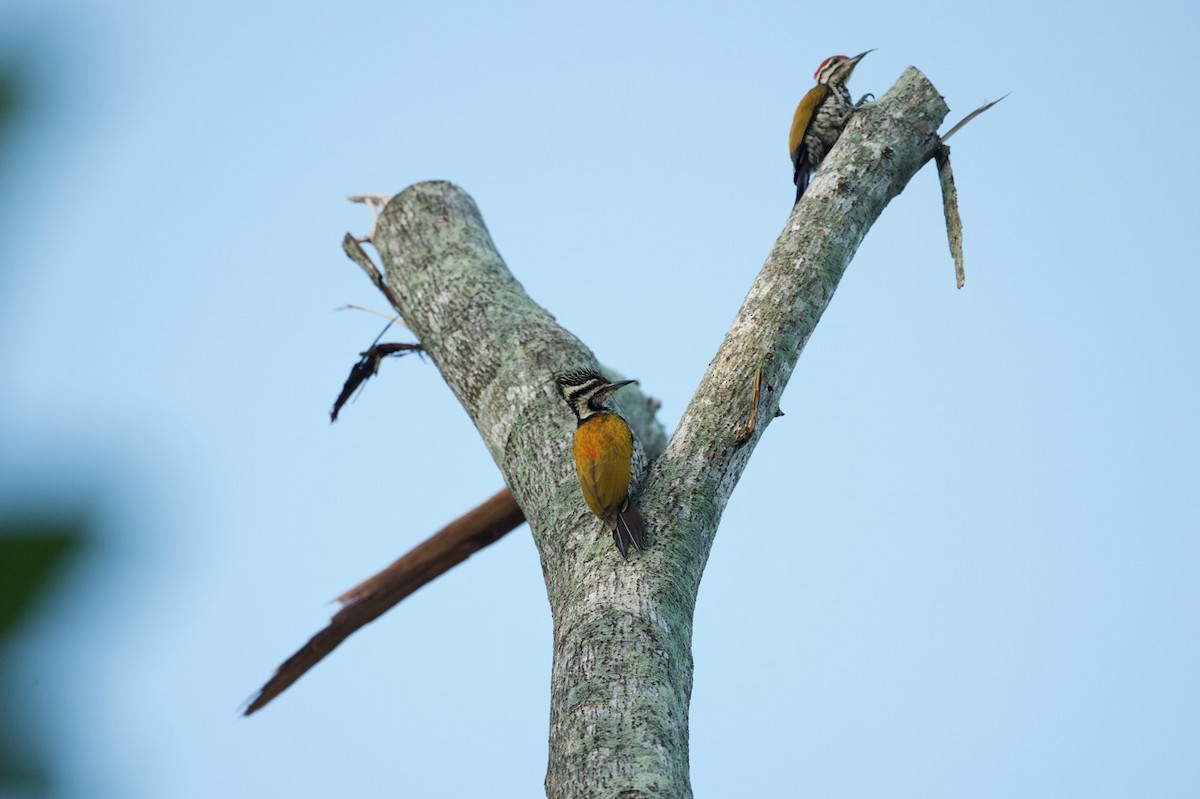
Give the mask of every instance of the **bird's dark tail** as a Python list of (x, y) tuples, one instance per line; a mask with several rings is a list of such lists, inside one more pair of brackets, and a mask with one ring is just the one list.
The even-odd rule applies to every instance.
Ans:
[(799, 202), (806, 188), (809, 181), (809, 174), (806, 172), (797, 172), (795, 181), (796, 189), (795, 203)]
[(630, 544), (640, 551), (646, 549), (647, 543), (643, 519), (635, 502), (627, 498), (624, 505), (617, 515), (616, 524), (613, 531), (613, 536), (615, 544), (622, 557), (627, 559)]

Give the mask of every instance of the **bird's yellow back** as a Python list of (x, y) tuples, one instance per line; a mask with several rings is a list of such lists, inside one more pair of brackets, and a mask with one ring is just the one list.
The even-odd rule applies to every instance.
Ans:
[(631, 432), (625, 421), (616, 413), (606, 412), (593, 415), (585, 420), (577, 427), (574, 438), (573, 453), (583, 495), (588, 506), (596, 516), (610, 521), (622, 507), (627, 497), (631, 473), (631, 460), (634, 446)]
[(806, 93), (797, 106), (789, 136), (789, 154), (795, 167), (798, 160), (800, 146), (818, 107), (828, 92), (829, 86), (822, 83), (815, 86)]

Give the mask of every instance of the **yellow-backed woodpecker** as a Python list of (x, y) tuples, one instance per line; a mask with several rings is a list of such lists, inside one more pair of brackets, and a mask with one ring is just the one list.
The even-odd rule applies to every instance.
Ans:
[(578, 419), (574, 436), (573, 455), (584, 500), (593, 513), (613, 528), (614, 542), (622, 557), (627, 558), (630, 544), (642, 551), (646, 546), (644, 523), (639, 510), (630, 494), (645, 472), (644, 454), (626, 421), (617, 413), (605, 405), (606, 400), (619, 389), (636, 381), (611, 382), (598, 373), (588, 370), (577, 370), (555, 376), (558, 390)]
[(793, 165), (796, 190), (796, 203), (800, 200), (812, 174), (836, 142), (849, 119), (854, 107), (846, 84), (858, 63), (870, 50), (851, 58), (840, 54), (823, 60), (814, 74), (817, 84), (804, 95), (796, 109), (789, 137), (789, 151)]

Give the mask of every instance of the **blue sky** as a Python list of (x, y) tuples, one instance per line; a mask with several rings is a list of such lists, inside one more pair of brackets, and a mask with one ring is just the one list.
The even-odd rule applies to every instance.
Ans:
[(333, 427), (325, 416), (351, 362), (381, 327), (372, 315), (332, 311), (342, 303), (384, 304), (339, 245), (371, 221), (345, 194), (398, 191), (419, 179), (453, 179), (474, 196), (507, 263), (531, 294), (612, 366), (641, 381), (672, 428), (788, 214), (793, 191), (785, 142), (793, 108), (824, 56), (876, 48), (854, 74), (852, 91), (882, 94), (910, 63), (922, 69), (949, 101), (951, 123), (986, 100), (1012, 95), (954, 137), (953, 157), (965, 227), (967, 288), (955, 291), (933, 168), (922, 171), (869, 233), (804, 356), (727, 510), (701, 590), (696, 622), (691, 766), (697, 796), (1189, 796), (1200, 782), (1200, 531), (1196, 219), (1196, 7), (1180, 2), (1103, 10), (1091, 4), (859, 4), (818, 23), (813, 5), (482, 4), (84, 3), (19, 0), (4, 5), (0, 47), (28, 65), (35, 95), (0, 164), (0, 511), (42, 503), (93, 510), (94, 541), (22, 640), (9, 665), (33, 744), (49, 752), (63, 797), (402, 795), (524, 797), (540, 794), (546, 755), (551, 628), (538, 559), (523, 527), (358, 634), (258, 717), (240, 719), (237, 706), (336, 609), (329, 601), (501, 486), (500, 477), (463, 412), (429, 363), (395, 361)]

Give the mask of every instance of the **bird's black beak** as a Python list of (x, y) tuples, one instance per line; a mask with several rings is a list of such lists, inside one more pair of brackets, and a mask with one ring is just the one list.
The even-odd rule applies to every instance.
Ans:
[(636, 384), (637, 380), (626, 380), (609, 384), (600, 390), (598, 393), (601, 399), (605, 399), (610, 396), (611, 396), (619, 389), (627, 385)]

